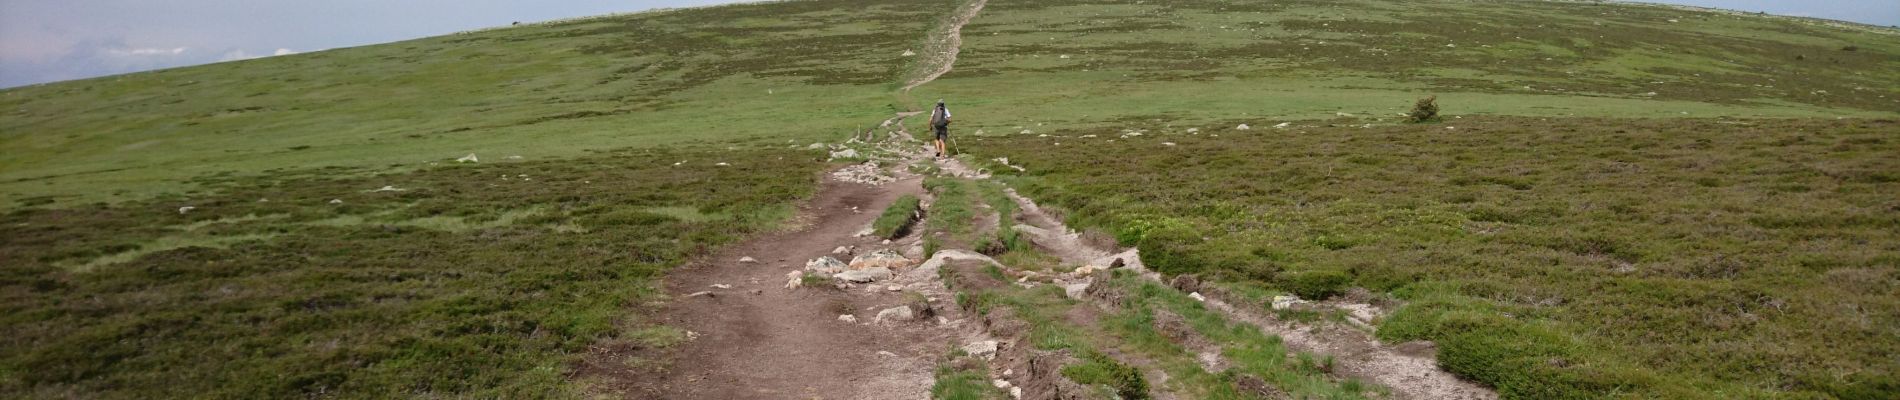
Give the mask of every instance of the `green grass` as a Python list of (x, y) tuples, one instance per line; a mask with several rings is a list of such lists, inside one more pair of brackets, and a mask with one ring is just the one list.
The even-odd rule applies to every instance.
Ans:
[(944, 362), (940, 363), (934, 374), (934, 382), (930, 389), (931, 399), (942, 400), (998, 400), (1011, 398), (1006, 392), (992, 385), (989, 379), (987, 362), (977, 357), (971, 356), (960, 349), (952, 349)]
[(897, 199), (874, 220), (872, 226), (874, 235), (885, 238), (894, 239), (907, 234), (920, 215), (920, 200), (914, 195), (904, 195)]
[[(580, 394), (568, 381), (567, 365), (595, 343), (627, 342), (646, 347), (676, 344), (685, 334), (629, 314), (628, 307), (661, 299), (653, 279), (664, 270), (756, 231), (777, 227), (780, 206), (810, 194), (809, 176), (824, 167), (797, 150), (720, 150), (622, 151), (574, 160), (445, 166), (370, 177), (257, 179), (239, 176), (208, 184), (216, 193), (71, 208), (37, 208), (0, 215), (0, 285), (0, 347), (14, 349), (0, 355), (0, 393), (29, 398), (81, 392), (100, 397), (299, 397), (341, 393), (468, 397), (566, 397)], [(676, 159), (716, 155), (739, 156), (731, 168), (674, 168)], [(717, 221), (685, 219), (651, 210), (693, 210), (697, 214), (731, 216)], [(366, 192), (386, 184), (407, 189), (401, 192)], [(562, 232), (566, 225), (586, 226), (586, 233)], [(526, 173), (536, 180), (499, 179)], [(180, 215), (181, 204), (197, 207)]]
[[(463, 397), (571, 396), (566, 355), (600, 342), (673, 343), (679, 333), (628, 318), (625, 306), (656, 301), (649, 278), (682, 259), (779, 224), (811, 186), (820, 152), (776, 149), (833, 141), (928, 99), (946, 98), (957, 111), (959, 147), (980, 159), (1005, 156), (1030, 171), (989, 167), (1081, 228), (1110, 232), (1165, 273), (1195, 272), (1268, 291), (1323, 297), (1350, 283), (1410, 300), (1379, 332), (1389, 340), (1437, 339), (1447, 368), (1497, 386), (1510, 397), (1874, 397), (1895, 391), (1896, 257), (1894, 109), (1900, 97), (1900, 45), (1891, 29), (1786, 18), (1587, 2), (1096, 0), (994, 1), (963, 31), (964, 47), (953, 72), (907, 96), (893, 91), (923, 66), (903, 51), (934, 52), (927, 34), (966, 1), (809, 0), (655, 12), (472, 32), (386, 44), (0, 90), (0, 335), (0, 393), (22, 397), (296, 397), (327, 393)], [(938, 181), (926, 251), (990, 242), (1010, 264), (1055, 267), (1006, 228), (980, 238), (970, 224), (986, 203), (1009, 225), (1016, 211), (991, 184)], [(1417, 97), (1438, 94), (1442, 118), (1434, 124), (1395, 125)], [(1232, 356), (1261, 371), (1287, 370), (1285, 357), (1262, 345)], [(1089, 333), (1047, 331), (1038, 340), (1061, 346)], [(475, 152), (478, 165), (451, 162)]]
[(1466, 117), (1439, 124), (1374, 126), (1336, 125), (1220, 136), (1169, 134), (1107, 141), (1114, 129), (1051, 130), (1062, 137), (993, 137), (970, 151), (1028, 165), (1030, 172), (1010, 179), (1041, 201), (1070, 210), (1070, 224), (1113, 231), (1124, 243), (1139, 246), (1148, 265), (1160, 271), (1253, 283), (1310, 297), (1336, 292), (1340, 282), (1393, 293), (1410, 302), (1379, 330), (1387, 340), (1431, 339), (1442, 343), (1441, 362), (1454, 372), (1494, 385), (1511, 398), (1598, 397), (1614, 393), (1664, 397), (1830, 396), (1848, 398), (1893, 387), (1894, 365), (1883, 357), (1900, 350), (1880, 333), (1899, 326), (1893, 276), (1900, 267), (1900, 220), (1891, 216), (1900, 184), (1888, 171), (1898, 170), (1892, 120), (1668, 120), (1485, 118)]
[[(916, 59), (900, 56), (957, 3), (950, 0), (899, 3), (877, 0), (815, 0), (784, 4), (749, 4), (634, 14), (487, 30), (399, 42), (0, 90), (0, 186), (0, 208), (49, 201), (70, 204), (129, 201), (202, 189), (195, 178), (220, 175), (268, 176), (278, 172), (339, 166), (367, 172), (419, 169), (474, 153), (487, 163), (518, 155), (529, 160), (572, 159), (600, 149), (734, 143), (773, 144), (828, 142), (889, 115), (890, 90)], [(684, 164), (699, 167), (735, 160), (711, 152)]]

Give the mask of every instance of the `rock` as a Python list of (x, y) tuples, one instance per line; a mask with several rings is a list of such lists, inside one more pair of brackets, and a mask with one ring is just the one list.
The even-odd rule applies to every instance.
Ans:
[(705, 297), (715, 297), (715, 294), (709, 291), (699, 291), (701, 292), (696, 292), (686, 295), (687, 298), (698, 297), (704, 296)]
[(1206, 298), (1201, 294), (1197, 292), (1189, 294), (1189, 297), (1197, 301), (1201, 302), (1205, 302)]
[(757, 263), (757, 260), (755, 258), (748, 256), (744, 256), (737, 261), (740, 263)]
[(837, 320), (848, 323), (856, 323), (857, 319), (854, 315), (848, 314), (842, 314), (837, 317)]
[(871, 236), (875, 232), (874, 228), (867, 227), (855, 233), (853, 237), (862, 237)]
[(850, 270), (834, 274), (833, 278), (846, 282), (857, 283), (866, 283), (889, 279), (893, 277), (893, 273), (890, 269), (882, 267), (876, 267), (859, 270)]
[(903, 286), (899, 285), (891, 285), (886, 287), (886, 290), (892, 292), (898, 292), (903, 290)]
[(471, 153), (463, 157), (456, 159), (456, 162), (461, 163), (471, 163), (478, 162), (478, 158), (476, 154)]
[(830, 256), (821, 256), (821, 257), (811, 260), (806, 263), (805, 269), (811, 271), (821, 273), (830, 274), (843, 271), (848, 267), (845, 263)]
[(713, 284), (709, 286), (718, 289), (731, 289), (732, 287), (731, 285), (727, 284)]
[(850, 246), (840, 246), (832, 250), (830, 254), (849, 255), (854, 249)]
[(890, 357), (900, 357), (895, 353), (894, 353), (887, 351), (878, 351), (877, 354)]
[(857, 158), (861, 156), (856, 150), (847, 148), (843, 150), (830, 152), (829, 154), (829, 158), (834, 159), (840, 159)]
[(998, 342), (993, 340), (970, 342), (961, 348), (970, 355), (982, 358), (986, 360), (994, 359), (998, 350)]
[(802, 286), (804, 272), (795, 270), (790, 272), (786, 275), (788, 280), (785, 286), (786, 289), (795, 289)]
[(1185, 274), (1174, 277), (1170, 282), (1170, 286), (1178, 290), (1185, 292), (1197, 292), (1200, 288), (1200, 282), (1196, 276), (1191, 274)]
[(1008, 389), (1012, 399), (1021, 399), (1023, 396), (1023, 389), (1020, 387), (1012, 387)]
[(858, 270), (873, 268), (885, 268), (893, 270), (905, 268), (911, 266), (911, 260), (893, 250), (887, 248), (854, 257), (848, 266), (849, 269)]
[(917, 54), (913, 51), (907, 49), (903, 54), (902, 52), (902, 56), (907, 57), (914, 56)]
[(991, 382), (994, 387), (1001, 389), (1006, 389), (1012, 386), (1012, 384), (1005, 380), (998, 379)]
[(369, 192), (397, 192), (406, 191), (406, 189), (397, 188), (392, 185), (386, 185), (377, 189), (369, 190)]
[(1272, 126), (1275, 128), (1283, 129), (1291, 126), (1291, 122), (1285, 122)]
[(1240, 124), (1234, 129), (1239, 130), (1250, 130), (1251, 128), (1249, 125), (1245, 124)]
[(1165, 146), (1176, 146), (1176, 144), (1172, 142), (1163, 142), (1162, 144)]
[(806, 148), (813, 150), (826, 148), (826, 144), (821, 142), (813, 143)]
[(876, 323), (895, 322), (910, 321), (916, 319), (915, 313), (907, 306), (899, 306), (888, 308), (879, 312), (874, 320)]
[(1085, 282), (1062, 285), (1065, 296), (1066, 296), (1072, 299), (1082, 299), (1086, 294), (1087, 290), (1091, 284), (1091, 282), (1083, 281)]
[(328, 202), (330, 204), (341, 204), (344, 202), (340, 199), (333, 199)]
[(191, 206), (183, 206), (178, 209), (178, 213), (181, 214), (185, 214), (190, 211), (196, 208), (197, 207)]
[(1185, 130), (1188, 133), (1198, 133), (1200, 129), (1196, 128), (1189, 128)]
[(1271, 305), (1272, 309), (1277, 310), (1283, 310), (1291, 308), (1295, 305), (1305, 302), (1296, 296), (1290, 295), (1277, 295), (1272, 298)]
[(726, 166), (730, 166), (730, 164), (725, 162), (718, 162), (720, 163), (716, 163), (715, 166), (725, 167)]

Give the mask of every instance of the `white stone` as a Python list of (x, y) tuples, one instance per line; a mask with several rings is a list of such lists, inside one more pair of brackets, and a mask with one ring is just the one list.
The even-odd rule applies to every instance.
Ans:
[(911, 321), (915, 319), (915, 315), (909, 306), (898, 306), (881, 310), (874, 319), (876, 323)]
[(1293, 295), (1277, 295), (1272, 298), (1271, 305), (1272, 309), (1277, 310), (1283, 310), (1291, 308), (1297, 304), (1304, 303), (1304, 301)]
[(886, 268), (894, 270), (909, 267), (912, 261), (893, 250), (887, 248), (860, 255), (853, 258), (848, 267), (855, 270), (879, 267)]
[(992, 381), (992, 385), (997, 388), (1002, 389), (1006, 389), (1012, 386), (1012, 384), (1005, 380), (998, 379)]
[(1023, 389), (1020, 387), (1012, 387), (1008, 389), (1013, 399), (1021, 399), (1023, 395)]
[(844, 270), (848, 267), (844, 262), (838, 260), (830, 256), (821, 256), (821, 257), (808, 261), (805, 267), (808, 270), (821, 273), (836, 273)]
[(1275, 128), (1279, 128), (1283, 129), (1291, 126), (1291, 122), (1285, 122), (1272, 126)]
[(1197, 292), (1189, 294), (1189, 297), (1197, 301), (1201, 302), (1205, 302), (1206, 298), (1201, 294)]
[(1252, 128), (1248, 125), (1244, 124), (1240, 124), (1234, 129), (1239, 130), (1248, 130)]
[(714, 288), (721, 289), (731, 289), (732, 287), (731, 285), (727, 284), (713, 284), (709, 286)]
[(333, 199), (329, 201), (329, 204), (341, 204), (344, 202), (340, 199)]
[(849, 270), (832, 275), (834, 279), (854, 283), (866, 283), (889, 279), (894, 276), (892, 271), (889, 268), (878, 267), (859, 270)]
[(739, 259), (738, 262), (743, 263), (755, 263), (758, 261), (754, 258), (749, 256), (744, 256)]
[(180, 214), (184, 214), (196, 208), (197, 207), (191, 206), (183, 206), (178, 209), (178, 213)]
[(471, 163), (478, 162), (478, 158), (476, 154), (471, 153), (463, 157), (457, 159), (456, 162), (461, 163)]
[(842, 314), (837, 317), (837, 320), (848, 323), (856, 323), (857, 319), (854, 315), (848, 314)]
[(973, 356), (979, 357), (987, 360), (994, 359), (998, 350), (998, 342), (993, 340), (970, 342), (961, 348), (966, 352)]

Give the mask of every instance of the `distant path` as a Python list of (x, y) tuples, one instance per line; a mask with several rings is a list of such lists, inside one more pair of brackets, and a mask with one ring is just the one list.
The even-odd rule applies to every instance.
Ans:
[(946, 29), (927, 40), (933, 43), (941, 43), (936, 54), (926, 54), (922, 63), (926, 73), (907, 82), (901, 91), (908, 93), (912, 89), (935, 80), (951, 70), (959, 54), (961, 45), (961, 28), (974, 18), (986, 4), (986, 0), (975, 0), (952, 16), (951, 22)]

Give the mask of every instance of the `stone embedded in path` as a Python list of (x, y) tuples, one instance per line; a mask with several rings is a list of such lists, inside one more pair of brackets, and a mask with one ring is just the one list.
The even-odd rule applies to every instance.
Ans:
[(758, 261), (754, 258), (749, 256), (744, 256), (746, 257), (742, 257), (737, 261), (740, 263), (755, 263)]
[(852, 260), (848, 266), (850, 269), (857, 270), (880, 267), (894, 270), (898, 269), (905, 268), (911, 265), (911, 261), (907, 258), (893, 250), (887, 248), (878, 250), (870, 253), (859, 255)]
[(1277, 310), (1283, 310), (1292, 308), (1294, 306), (1305, 302), (1296, 296), (1290, 295), (1277, 295), (1273, 297), (1271, 304), (1272, 309)]
[(848, 255), (853, 252), (854, 249), (853, 246), (840, 246), (832, 250), (831, 254)]
[(970, 355), (982, 358), (986, 360), (994, 359), (998, 350), (998, 342), (993, 340), (972, 342), (962, 347), (963, 350)]
[(916, 318), (915, 313), (907, 306), (897, 306), (880, 311), (873, 321), (877, 323), (910, 321)]
[(832, 278), (847, 282), (856, 283), (866, 283), (889, 279), (893, 277), (894, 275), (891, 269), (882, 267), (875, 267), (859, 270), (851, 270), (835, 274)]
[(845, 270), (848, 266), (843, 262), (830, 256), (821, 256), (821, 257), (811, 260), (806, 263), (805, 269), (810, 271), (827, 274), (837, 273)]
[(850, 314), (841, 314), (836, 318), (840, 321), (848, 323), (856, 323), (857, 320), (855, 316)]

